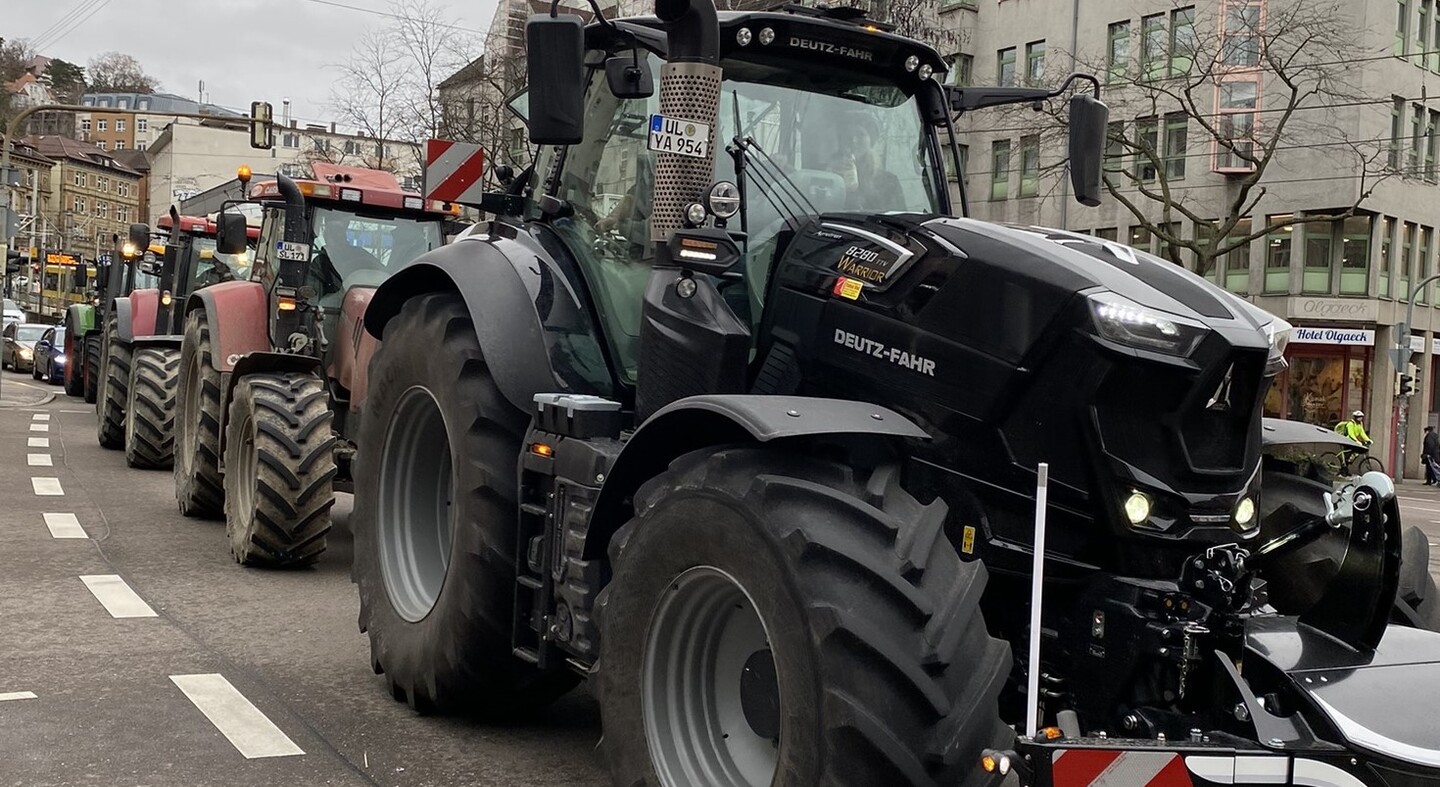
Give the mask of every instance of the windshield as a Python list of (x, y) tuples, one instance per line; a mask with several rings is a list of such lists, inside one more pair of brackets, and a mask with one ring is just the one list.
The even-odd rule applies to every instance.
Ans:
[(18, 305), (15, 301), (8, 298), (3, 299), (3, 311), (19, 311)]
[(443, 245), (442, 224), (438, 217), (434, 220), (419, 220), (408, 217), (365, 215), (317, 206), (313, 215), (312, 263), (309, 278), (320, 292), (322, 305), (336, 305), (345, 290), (357, 285), (377, 286), (397, 270), (425, 252)]
[[(915, 99), (888, 81), (853, 71), (796, 68), (793, 60), (782, 66), (726, 59), (715, 153), (715, 180), (740, 181), (735, 160), (723, 150), (737, 135), (752, 139), (760, 150), (749, 153), (744, 171), (744, 226), (749, 234), (744, 278), (725, 293), (742, 317), (758, 314), (781, 227), (792, 216), (836, 211), (939, 212), (944, 181), (927, 152), (926, 131)], [(649, 116), (659, 112), (659, 93), (644, 99), (616, 99), (609, 90), (602, 71), (595, 71), (587, 92), (584, 141), (567, 149), (558, 194), (574, 209), (574, 216), (553, 223), (585, 268), (612, 348), (627, 382), (635, 381), (635, 346), (639, 334), (641, 305), (653, 250), (648, 231), (655, 159), (648, 149)], [(649, 55), (651, 73), (660, 74), (660, 59)]]
[(62, 328), (55, 330), (53, 337), (53, 344), (56, 346), (62, 346), (65, 339), (66, 330)]
[(248, 280), (253, 255), (249, 249), (238, 254), (221, 254), (216, 251), (217, 245), (215, 238), (206, 236), (193, 236), (190, 245), (189, 275), (192, 291), (221, 281), (220, 273), (216, 271), (216, 261), (222, 263), (236, 280)]
[(16, 340), (24, 342), (35, 342), (41, 337), (48, 327), (43, 325), (19, 325), (16, 330)]

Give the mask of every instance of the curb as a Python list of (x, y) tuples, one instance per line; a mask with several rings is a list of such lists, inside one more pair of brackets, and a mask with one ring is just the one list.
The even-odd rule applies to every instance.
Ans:
[(41, 407), (54, 401), (58, 394), (52, 392), (45, 394), (38, 399), (27, 401), (6, 401), (0, 400), (0, 408), (10, 408), (15, 409)]

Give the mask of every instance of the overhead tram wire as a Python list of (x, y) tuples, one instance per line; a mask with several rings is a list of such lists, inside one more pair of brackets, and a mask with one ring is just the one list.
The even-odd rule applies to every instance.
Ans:
[(45, 46), (49, 47), (53, 47), (70, 34), (83, 25), (87, 21), (111, 2), (111, 0), (99, 0), (98, 4), (94, 4), (84, 15), (74, 21), (70, 26), (55, 34), (53, 38), (46, 42)]
[(29, 39), (29, 44), (37, 50), (45, 46), (49, 38), (67, 24), (88, 6), (92, 5), (101, 0), (78, 0), (58, 19), (39, 33)]

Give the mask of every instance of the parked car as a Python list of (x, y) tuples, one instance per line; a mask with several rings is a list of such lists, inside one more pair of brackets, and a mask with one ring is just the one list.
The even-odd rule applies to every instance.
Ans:
[(11, 323), (4, 326), (3, 339), (3, 353), (0, 353), (0, 368), (9, 368), (15, 371), (32, 371), (34, 364), (34, 345), (51, 325), (32, 323)]
[(7, 325), (24, 321), (25, 315), (16, 302), (8, 297), (3, 300), (3, 323)]
[(48, 328), (35, 345), (32, 373), (34, 379), (45, 379), (52, 385), (58, 385), (64, 382), (65, 369), (68, 359), (65, 354), (65, 340), (66, 330), (62, 325)]

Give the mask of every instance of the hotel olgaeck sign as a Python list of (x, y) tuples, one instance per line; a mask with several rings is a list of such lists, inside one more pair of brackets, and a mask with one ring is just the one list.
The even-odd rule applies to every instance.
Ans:
[(1289, 319), (1325, 321), (1349, 321), (1374, 323), (1378, 321), (1379, 313), (1379, 303), (1371, 299), (1332, 298), (1318, 297), (1290, 297), (1288, 305)]

